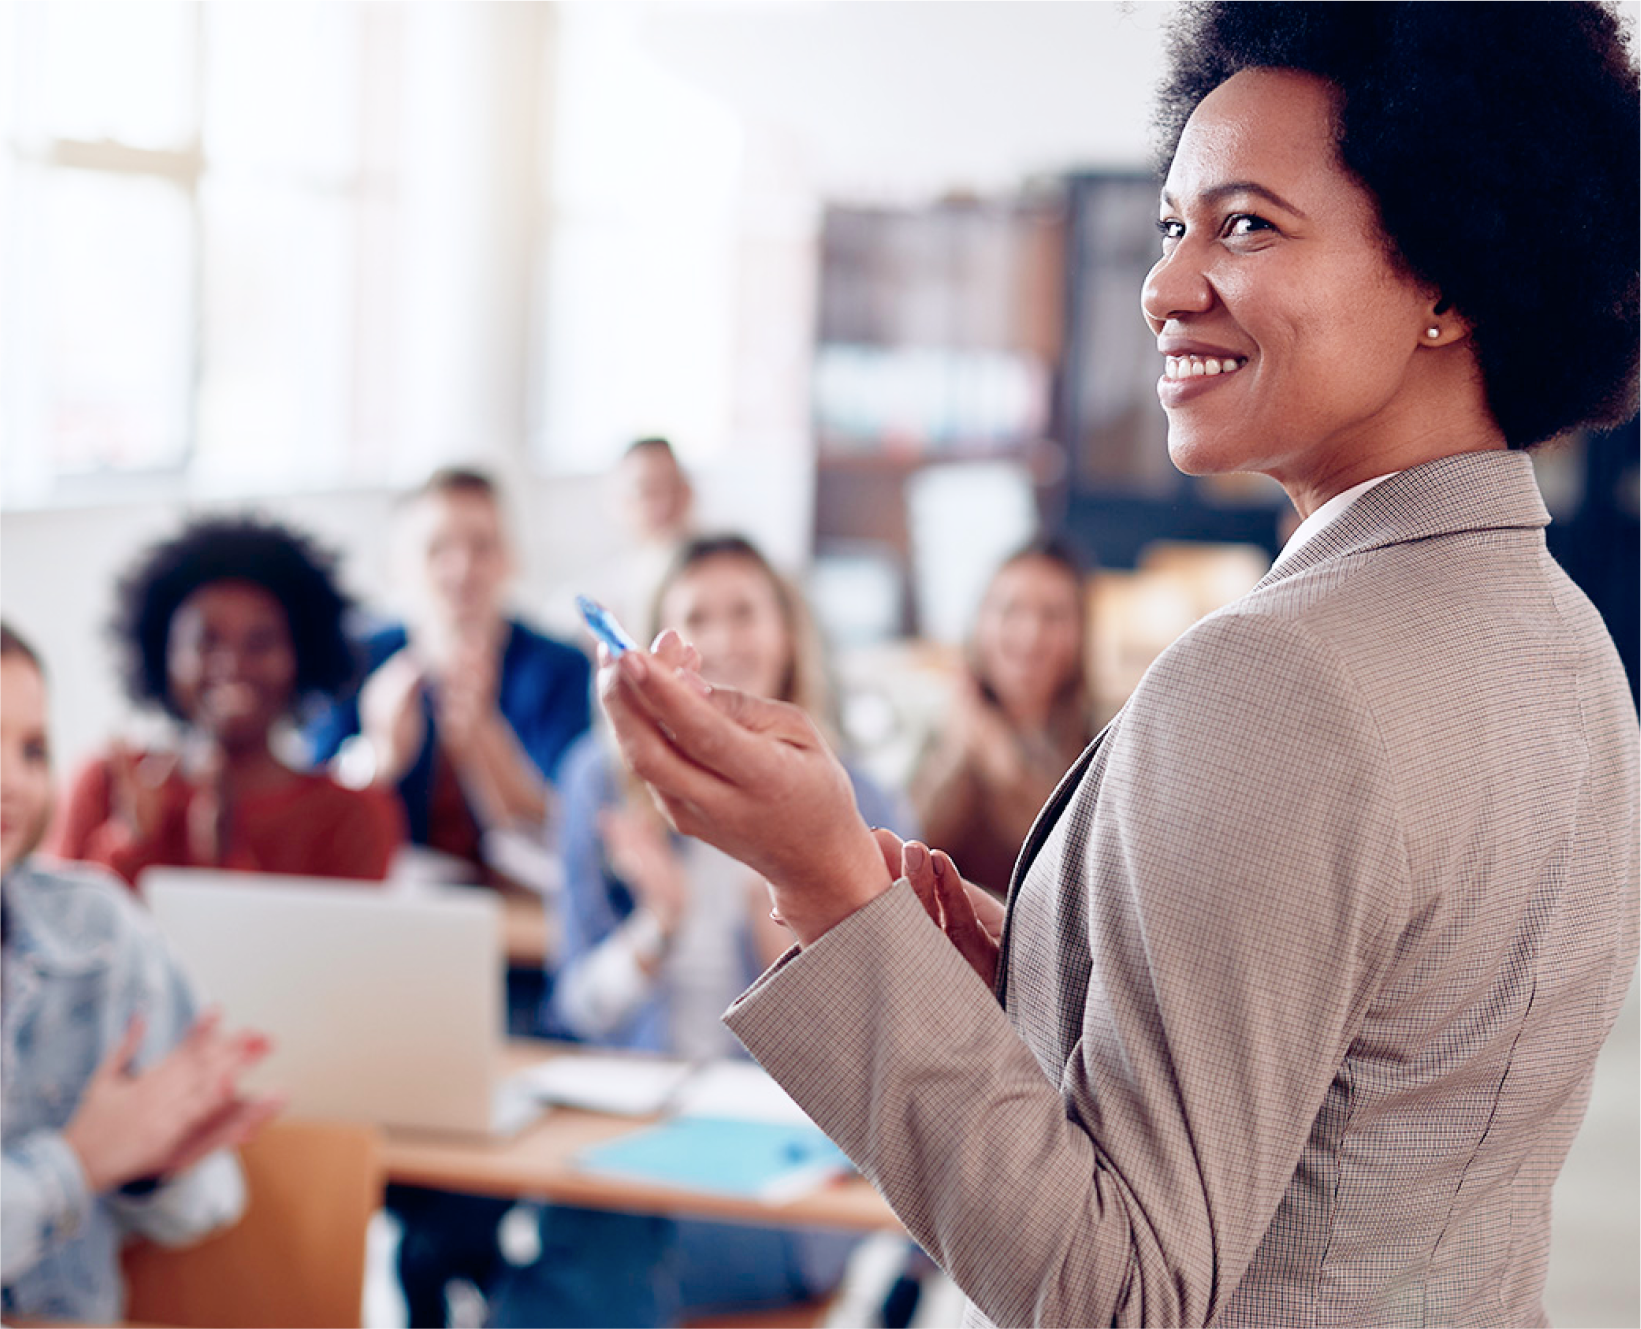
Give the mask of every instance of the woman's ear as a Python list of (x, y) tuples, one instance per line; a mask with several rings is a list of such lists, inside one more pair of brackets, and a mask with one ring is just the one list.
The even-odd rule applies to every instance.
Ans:
[(1438, 296), (1430, 307), (1429, 314), (1420, 340), (1421, 344), (1430, 347), (1441, 347), (1468, 340), (1471, 329), (1468, 320), (1454, 310), (1451, 301), (1444, 296)]

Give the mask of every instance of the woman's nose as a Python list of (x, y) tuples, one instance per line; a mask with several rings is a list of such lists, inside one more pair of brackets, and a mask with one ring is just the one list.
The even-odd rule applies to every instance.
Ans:
[(1182, 242), (1158, 260), (1149, 273), (1142, 287), (1141, 305), (1144, 316), (1153, 333), (1158, 335), (1169, 320), (1185, 315), (1203, 313), (1214, 301), (1213, 289), (1201, 267), (1193, 257), (1194, 251)]
[(205, 652), (203, 663), (203, 674), (209, 681), (235, 681), (245, 673), (245, 650), (237, 645), (217, 644)]

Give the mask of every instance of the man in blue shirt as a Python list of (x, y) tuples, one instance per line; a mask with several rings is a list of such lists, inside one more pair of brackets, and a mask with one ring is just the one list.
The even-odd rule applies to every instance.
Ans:
[(490, 478), (476, 471), (451, 467), (436, 472), (402, 507), (400, 535), (417, 600), (408, 622), (383, 628), (366, 641), (368, 676), (357, 697), (337, 706), (309, 730), (315, 760), (338, 758), (344, 780), (396, 787), (404, 803), (411, 841), (468, 863), (475, 880), (493, 880), (497, 866), (487, 858), (487, 837), (495, 831), (524, 830), (535, 840), (551, 814), (551, 786), (562, 754), (590, 723), (590, 664), (579, 650), (538, 633), (505, 613), (504, 596), (515, 566), (503, 527), (499, 496)]
[[(458, 878), (495, 885), (515, 881), (544, 890), (504, 850), (534, 847), (538, 861), (554, 813), (552, 784), (564, 753), (590, 725), (590, 663), (578, 649), (544, 636), (505, 613), (505, 594), (515, 568), (495, 483), (479, 471), (447, 467), (406, 498), (399, 513), (400, 564), (414, 601), (407, 622), (382, 628), (365, 641), (368, 674), (356, 697), (338, 705), (308, 730), (315, 760), (335, 760), (343, 782), (396, 788), (404, 804), (411, 843), (442, 855)], [(411, 1326), (442, 1325), (447, 1321), (446, 1284), (461, 1277), (486, 1292), (503, 1268), (496, 1229), (510, 1202), (393, 1185), (386, 1198), (401, 1227), (398, 1268)], [(508, 976), (509, 1031), (535, 1034), (546, 993), (542, 967), (514, 968)]]

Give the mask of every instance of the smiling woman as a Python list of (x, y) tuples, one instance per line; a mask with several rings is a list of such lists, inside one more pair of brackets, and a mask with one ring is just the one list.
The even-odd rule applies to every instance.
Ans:
[(382, 880), (402, 834), (398, 809), (383, 792), (346, 790), (321, 774), (293, 770), (275, 754), (275, 726), (315, 699), (331, 697), (354, 679), (356, 664), (341, 624), (347, 603), (333, 583), (329, 560), (292, 532), (252, 518), (203, 519), (150, 551), (122, 585), (114, 629), (128, 659), (127, 688), (132, 701), (161, 707), (180, 727), (175, 750), (137, 753), (118, 743), (79, 773), (55, 839), (60, 856), (102, 863), (135, 885), (142, 870), (153, 865), (215, 867)]
[[(1142, 307), (1167, 363), (1158, 391), (1168, 416), (1170, 456), (1189, 475), (1258, 470), (1280, 481), (1303, 517), (1354, 484), (1440, 455), (1505, 447), (1505, 437), (1489, 411), (1464, 318), (1431, 285), (1415, 277), (1384, 242), (1373, 197), (1338, 161), (1333, 126), (1340, 94), (1326, 80), (1304, 71), (1249, 69), (1238, 72), (1203, 98), (1181, 137), (1162, 194), (1162, 256), (1145, 282)], [(1286, 124), (1289, 134), (1251, 136), (1242, 131), (1248, 123)]]
[[(1049, 798), (1016, 863), (1006, 910), (957, 875), (964, 865), (863, 825), (835, 762), (801, 715), (693, 677), (699, 657), (675, 636), (603, 664), (600, 691), (628, 760), (678, 825), (755, 867), (800, 943), (730, 1009), (729, 1026), (885, 1193), (912, 1233), (991, 1321), (1006, 1324), (1542, 1324), (1551, 1188), (1587, 1105), (1592, 1069), (1638, 957), (1637, 726), (1622, 666), (1597, 613), (1545, 552), (1546, 511), (1522, 448), (1568, 428), (1633, 412), (1638, 323), (1633, 243), (1638, 218), (1637, 81), (1613, 11), (1602, 5), (1237, 4), (1189, 9), (1174, 46), (1161, 257), (1143, 288), (1143, 313), (1160, 346), (1172, 458), (1187, 471), (1259, 471), (1279, 479), (1306, 520), (1260, 584), (1174, 642)], [(1572, 202), (1602, 225), (1553, 227)]]

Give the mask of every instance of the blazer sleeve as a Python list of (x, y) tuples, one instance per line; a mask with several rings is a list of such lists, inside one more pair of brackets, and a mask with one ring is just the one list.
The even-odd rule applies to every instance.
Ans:
[(1392, 763), (1358, 688), (1327, 648), (1285, 627), (1221, 616), (1164, 655), (1132, 700), (1108, 756), (1071, 797), (1011, 904), (1007, 1012), (931, 924), (904, 882), (765, 974), (725, 1017), (752, 1052), (846, 1151), (984, 1315), (999, 1324), (1209, 1324), (1237, 1286), (1295, 1173), (1303, 1146), (1371, 993), (1388, 965), (1407, 885)]

